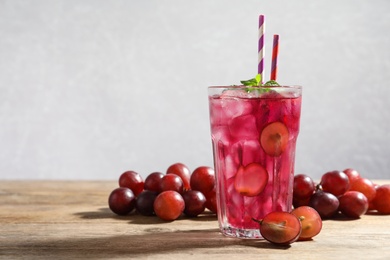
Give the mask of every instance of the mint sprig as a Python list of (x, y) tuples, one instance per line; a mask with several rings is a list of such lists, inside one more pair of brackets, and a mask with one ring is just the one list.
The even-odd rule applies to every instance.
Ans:
[(260, 93), (269, 92), (270, 90), (270, 88), (264, 88), (266, 87), (279, 86), (281, 85), (274, 80), (267, 81), (266, 83), (262, 84), (261, 81), (262, 79), (261, 74), (257, 74), (254, 78), (247, 80), (241, 80), (240, 82), (245, 86), (247, 86), (246, 91), (249, 92), (247, 93), (256, 91)]
[(254, 78), (248, 80), (244, 80), (240, 81), (244, 86), (260, 86), (261, 84), (261, 74), (257, 74)]

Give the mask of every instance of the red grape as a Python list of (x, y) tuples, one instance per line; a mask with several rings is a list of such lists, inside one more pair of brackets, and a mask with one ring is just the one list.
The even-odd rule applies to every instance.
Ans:
[(299, 238), (299, 240), (308, 240), (317, 235), (321, 231), (322, 227), (322, 220), (320, 216), (316, 210), (311, 207), (307, 206), (303, 206), (295, 209), (291, 212), (293, 214), (300, 219), (302, 227), (302, 232)]
[(164, 174), (160, 172), (153, 172), (146, 177), (144, 184), (144, 189), (147, 190), (154, 191), (159, 193), (162, 191), (161, 188), (161, 181), (164, 176)]
[(324, 174), (321, 179), (321, 184), (323, 191), (331, 193), (336, 196), (339, 196), (343, 194), (348, 190), (350, 186), (348, 177), (345, 173), (338, 171), (332, 171)]
[(374, 211), (375, 209), (375, 207), (373, 203), (371, 202), (373, 201), (369, 202), (368, 212), (369, 211)]
[(376, 191), (376, 195), (372, 202), (374, 207), (379, 213), (386, 214), (390, 214), (390, 184), (385, 184), (387, 185), (382, 185), (377, 188)]
[[(374, 196), (374, 199), (370, 201), (369, 204), (369, 208), (368, 209), (369, 211), (376, 210), (374, 204), (373, 205), (373, 201), (375, 198)], [(379, 185), (375, 183), (374, 184), (375, 192), (377, 189), (380, 185)]]
[(166, 191), (171, 190), (179, 192), (181, 195), (183, 192), (183, 182), (181, 178), (178, 175), (174, 174), (165, 174), (161, 180), (161, 191)]
[(350, 182), (351, 185), (355, 180), (356, 180), (360, 178), (360, 173), (357, 171), (351, 168), (348, 168), (343, 171), (346, 175), (347, 175)]
[(356, 191), (348, 191), (339, 197), (339, 210), (346, 216), (352, 218), (358, 218), (362, 215), (366, 213), (368, 209), (368, 201), (364, 194), (360, 192)]
[(190, 185), (192, 190), (196, 190), (202, 192), (204, 195), (214, 189), (215, 185), (215, 175), (214, 170), (210, 167), (204, 166), (200, 166), (194, 170), (190, 178)]
[(298, 239), (300, 235), (302, 230), (301, 225), (301, 221), (294, 215), (290, 213), (286, 212), (281, 212), (275, 211), (266, 215), (260, 222), (260, 232), (263, 237), (267, 240), (273, 243), (281, 245), (287, 245), (294, 242)]
[(205, 204), (206, 208), (210, 210), (211, 212), (216, 213), (217, 213), (217, 204), (216, 191), (214, 188), (213, 190), (205, 194), (204, 194), (206, 198), (206, 202)]
[(135, 207), (135, 197), (133, 191), (128, 188), (124, 187), (120, 187), (115, 189), (110, 193), (108, 201), (109, 207), (111, 211), (119, 215), (125, 215), (131, 212)]
[(145, 190), (141, 192), (136, 199), (136, 208), (138, 212), (142, 215), (149, 216), (154, 215), (154, 202), (158, 194), (158, 193), (153, 191), (147, 190)]
[(184, 212), (187, 216), (191, 217), (195, 217), (204, 212), (205, 208), (206, 199), (203, 193), (199, 191), (193, 190), (188, 190), (190, 191), (185, 191), (183, 194), (183, 198), (185, 203), (185, 207)]
[(308, 176), (304, 174), (299, 174), (295, 176), (294, 175), (293, 193), (293, 197), (296, 198), (303, 199), (310, 198), (313, 193), (314, 193), (315, 189), (315, 184), (313, 180)]
[(285, 149), (287, 145), (289, 138), (289, 133), (288, 129), (283, 123), (279, 122), (275, 122), (268, 124), (262, 131), (260, 137), (260, 142), (263, 149), (268, 155), (276, 157), (281, 155), (281, 154)]
[(310, 198), (312, 197), (304, 198), (304, 199), (293, 197), (293, 207), (296, 208), (303, 206), (308, 206), (310, 202)]
[(172, 173), (177, 175), (182, 178), (184, 190), (188, 190), (191, 188), (190, 185), (190, 181), (191, 173), (188, 167), (182, 163), (175, 163), (168, 167), (167, 171), (166, 172), (167, 174)]
[(364, 194), (369, 202), (373, 200), (376, 194), (376, 191), (374, 183), (372, 183), (369, 179), (363, 178), (359, 178), (353, 182), (350, 188), (351, 191), (358, 191)]
[(336, 196), (330, 193), (322, 191), (317, 191), (317, 192), (313, 194), (310, 200), (309, 205), (311, 207), (315, 209), (323, 219), (326, 218), (330, 218), (335, 215), (335, 214), (338, 210), (339, 204), (339, 202)]
[(172, 221), (180, 217), (180, 216), (183, 212), (185, 207), (184, 199), (183, 198), (179, 193), (175, 191), (170, 190), (168, 191), (164, 191), (159, 194), (156, 198), (154, 202), (154, 211), (157, 216), (162, 219), (168, 221)]
[(136, 172), (132, 171), (127, 171), (123, 173), (122, 173), (119, 178), (119, 186), (122, 187), (126, 187), (132, 190), (135, 196), (138, 196), (139, 192), (140, 194), (144, 188), (144, 182), (141, 175)]
[(245, 196), (256, 196), (261, 193), (264, 189), (268, 182), (268, 173), (265, 168), (261, 165), (257, 163), (251, 163), (245, 166), (240, 166), (236, 174), (234, 186), (236, 190), (240, 193)]

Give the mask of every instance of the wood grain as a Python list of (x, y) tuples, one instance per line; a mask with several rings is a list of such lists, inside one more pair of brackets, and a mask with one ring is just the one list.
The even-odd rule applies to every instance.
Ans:
[[(110, 191), (116, 187), (116, 182), (106, 181), (0, 181), (0, 259), (7, 259), (105, 259), (109, 258), (138, 259), (303, 259), (390, 259), (390, 216), (371, 214), (356, 220), (324, 220), (322, 232), (312, 241), (297, 242), (287, 247), (279, 247), (262, 240), (244, 240), (224, 237), (219, 233), (216, 216), (208, 212), (199, 217), (191, 219), (183, 217), (173, 222), (164, 222), (155, 217), (145, 217), (134, 214), (123, 217), (116, 216), (108, 210), (107, 199)], [(376, 181), (380, 183), (390, 183), (390, 181)]]

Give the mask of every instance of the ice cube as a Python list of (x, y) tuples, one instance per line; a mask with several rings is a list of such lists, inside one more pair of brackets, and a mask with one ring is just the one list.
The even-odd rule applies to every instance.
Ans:
[(230, 131), (228, 127), (226, 126), (212, 126), (212, 132), (211, 130), (212, 139), (225, 145), (227, 145), (231, 142)]
[(229, 154), (238, 167), (240, 165), (246, 166), (248, 164), (254, 162), (259, 162), (261, 158), (260, 154), (262, 149), (258, 139), (252, 140), (254, 139), (248, 139), (250, 140), (245, 140), (239, 141), (230, 146), (229, 153)]
[(225, 113), (223, 108), (222, 105), (221, 99), (210, 99), (210, 121), (212, 126), (215, 125), (224, 125), (228, 122), (229, 118)]
[(254, 116), (250, 114), (246, 115), (233, 118), (230, 122), (229, 125), (230, 132), (233, 137), (239, 140), (250, 139), (254, 140), (258, 138), (259, 137), (259, 133), (256, 126), (256, 120), (255, 116)]
[(231, 146), (228, 152), (230, 156), (231, 156), (233, 160), (236, 165), (236, 169), (238, 169), (239, 166), (242, 165), (242, 141), (238, 140), (240, 141), (236, 142), (232, 145)]
[(234, 177), (236, 174), (238, 166), (233, 157), (233, 155), (229, 154), (225, 156), (225, 175), (226, 179), (230, 179)]
[(243, 88), (232, 87), (232, 88), (223, 91), (223, 92), (220, 97), (223, 98), (247, 98), (248, 96), (248, 92)]
[(231, 118), (239, 116), (248, 114), (252, 112), (252, 104), (248, 101), (250, 100), (236, 99), (232, 99), (228, 98), (230, 99), (222, 99), (221, 102), (221, 106), (226, 118)]
[(249, 216), (256, 218), (258, 218), (257, 217), (261, 211), (261, 207), (262, 208), (258, 202), (259, 200), (260, 199), (256, 196), (257, 197), (246, 197), (244, 198), (245, 202), (246, 212)]
[(260, 162), (261, 158), (261, 153), (262, 149), (259, 141), (257, 140), (246, 140), (248, 141), (244, 141), (242, 148), (242, 164), (245, 166), (253, 162)]
[(235, 178), (231, 178), (227, 180), (227, 186), (228, 184), (227, 191), (228, 196), (230, 199), (230, 203), (236, 207), (238, 209), (242, 207), (244, 203), (243, 196), (236, 190), (234, 185), (235, 181)]

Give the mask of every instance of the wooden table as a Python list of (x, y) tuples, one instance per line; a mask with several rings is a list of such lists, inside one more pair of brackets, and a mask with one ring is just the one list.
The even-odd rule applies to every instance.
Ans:
[[(313, 241), (297, 242), (288, 247), (275, 246), (263, 240), (244, 240), (224, 237), (219, 233), (216, 215), (206, 214), (194, 219), (182, 218), (172, 222), (164, 222), (155, 217), (144, 217), (135, 214), (123, 217), (116, 216), (108, 209), (107, 202), (108, 194), (118, 185), (113, 181), (0, 181), (0, 258), (5, 259), (62, 259), (66, 258), (73, 259), (81, 258), (88, 259), (126, 258), (149, 259), (282, 259), (390, 259), (390, 215), (364, 215), (360, 220), (328, 220), (323, 222), (323, 230)], [(390, 181), (378, 181), (378, 183), (390, 183)]]

